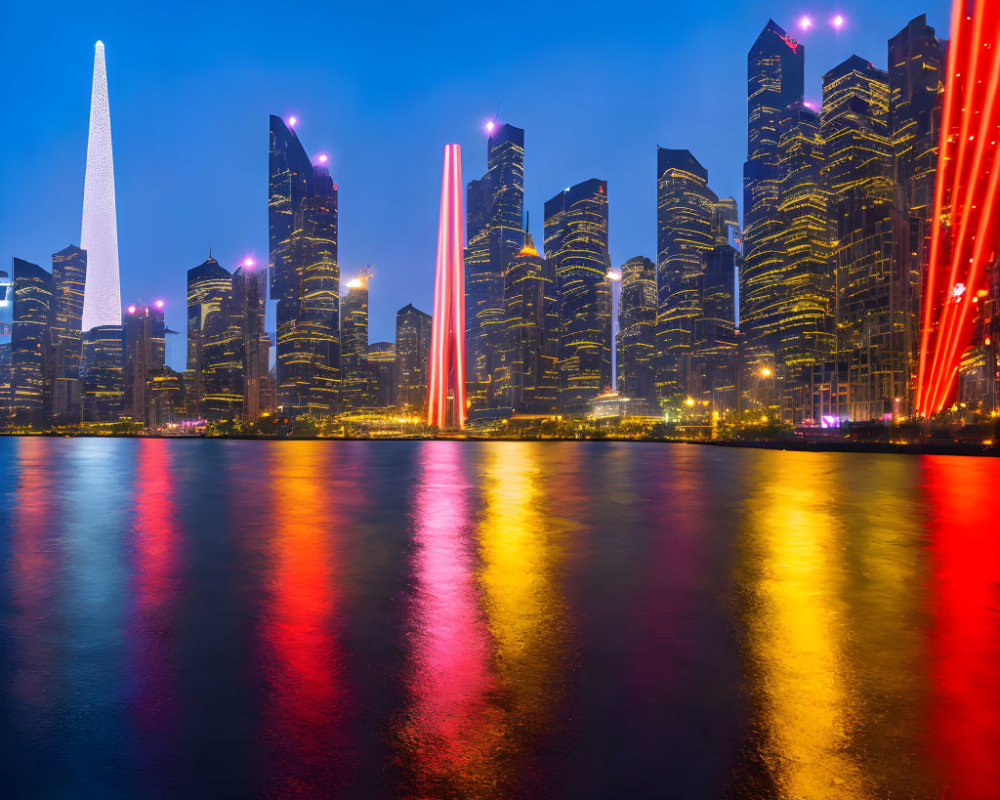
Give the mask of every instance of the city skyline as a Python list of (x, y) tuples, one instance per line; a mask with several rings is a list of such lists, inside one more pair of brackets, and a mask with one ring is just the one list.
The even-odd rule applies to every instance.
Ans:
[[(607, 31), (607, 72), (593, 77), (596, 99), (610, 113), (633, 109), (614, 140), (603, 134), (604, 121), (585, 127), (556, 144), (560, 114), (551, 105), (541, 108), (522, 64), (499, 90), (497, 70), (516, 61), (517, 52), (491, 54), (485, 75), (442, 80), (441, 85), (481, 99), (449, 104), (453, 112), (432, 123), (424, 116), (441, 98), (398, 97), (398, 90), (341, 103), (310, 100), (303, 89), (283, 93), (300, 103), (263, 107), (262, 99), (251, 99), (223, 129), (200, 93), (182, 121), (203, 126), (150, 124), (150, 120), (176, 121), (168, 114), (147, 117), (145, 130), (137, 133), (135, 114), (158, 96), (169, 110), (170, 90), (185, 78), (161, 75), (139, 98), (135, 82), (150, 62), (114, 29), (63, 48), (34, 82), (22, 81), (12, 97), (15, 116), (30, 116), (31, 96), (48, 108), (52, 94), (64, 97), (56, 127), (44, 113), (31, 121), (37, 131), (20, 160), (5, 163), (3, 174), (14, 180), (23, 168), (59, 171), (65, 191), (28, 197), (16, 206), (5, 194), (0, 234), (11, 254), (42, 264), (49, 253), (75, 240), (82, 192), (89, 76), (84, 55), (99, 37), (108, 45), (108, 77), (114, 126), (123, 302), (165, 300), (168, 327), (184, 330), (184, 272), (207, 258), (209, 245), (222, 265), (232, 270), (247, 253), (266, 260), (266, 221), (259, 218), (267, 170), (260, 157), (263, 113), (297, 113), (309, 146), (331, 155), (333, 180), (341, 186), (342, 229), (341, 272), (345, 283), (370, 262), (375, 268), (371, 289), (371, 341), (391, 340), (395, 311), (409, 303), (428, 310), (432, 305), (434, 209), (423, 209), (414, 198), (434, 182), (432, 138), (465, 144), (468, 175), (485, 172), (485, 122), (493, 117), (526, 129), (525, 209), (535, 217), (533, 230), (540, 235), (543, 202), (564, 187), (595, 176), (608, 180), (611, 261), (616, 267), (632, 256), (655, 256), (653, 146), (688, 148), (709, 171), (718, 195), (742, 197), (739, 176), (745, 156), (745, 103), (744, 88), (745, 52), (770, 16), (806, 44), (806, 99), (818, 98), (818, 77), (854, 52), (884, 67), (887, 41), (908, 19), (924, 12), (943, 37), (948, 26), (945, 3), (896, 2), (876, 10), (839, 4), (847, 23), (838, 34), (829, 27), (827, 9), (810, 9), (817, 23), (812, 31), (800, 31), (795, 24), (803, 9), (794, 4), (747, 4), (715, 26), (718, 51), (701, 51), (718, 68), (708, 70), (715, 91), (698, 96), (697, 114), (674, 115), (669, 100), (698, 86), (697, 79), (663, 87), (664, 108), (642, 113), (649, 100), (633, 91), (618, 97), (603, 91), (614, 75), (632, 74), (640, 84), (678, 62), (678, 54), (700, 42), (701, 33), (654, 58), (644, 40), (627, 63), (610, 66), (622, 35), (614, 25)], [(404, 112), (397, 120), (393, 148), (385, 148), (377, 172), (404, 159), (406, 180), (395, 185), (401, 202), (413, 201), (416, 213), (394, 225), (400, 236), (384, 236), (389, 225), (374, 212), (386, 203), (386, 186), (361, 179), (359, 170), (372, 168), (370, 146), (358, 146), (362, 118), (379, 119), (393, 106)], [(289, 52), (251, 68), (280, 77), (302, 59)], [(179, 152), (163, 129), (198, 141), (199, 157)], [(136, 190), (136, 171), (159, 169), (146, 177), (159, 191)], [(169, 363), (182, 369), (184, 349), (174, 344)], [(212, 191), (195, 192), (199, 178), (220, 181)], [(581, 44), (599, 35), (581, 23)], [(171, 204), (178, 190), (189, 200), (181, 210)], [(43, 163), (35, 148), (56, 142)], [(705, 127), (725, 128), (726, 117), (733, 123), (718, 135), (706, 136)], [(489, 94), (503, 94), (498, 116)], [(269, 307), (267, 329), (274, 332), (273, 307)], [(650, 74), (637, 61), (657, 62)], [(349, 67), (343, 82), (358, 79)], [(687, 11), (675, 23), (692, 19)], [(11, 42), (14, 54), (24, 44)], [(62, 59), (73, 66), (63, 73)], [(314, 83), (307, 71), (302, 82)]]

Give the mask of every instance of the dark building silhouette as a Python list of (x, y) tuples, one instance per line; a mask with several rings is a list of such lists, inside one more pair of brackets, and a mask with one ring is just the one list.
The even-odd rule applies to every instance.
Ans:
[(41, 427), (47, 423), (50, 410), (50, 398), (52, 369), (51, 326), (54, 301), (54, 284), (52, 275), (39, 266), (18, 258), (12, 258), (13, 318), (11, 342), (11, 388), (13, 416), (18, 423)]
[(697, 280), (699, 314), (694, 320), (691, 371), (692, 398), (696, 401), (706, 405), (711, 412), (722, 414), (736, 409), (736, 377), (737, 359), (735, 325), (735, 283), (740, 253), (727, 243), (718, 243), (702, 257), (704, 266)]
[(488, 142), (488, 171), (482, 179), (469, 182), (467, 192), (467, 229), (468, 245), (465, 252), (466, 310), (467, 393), (473, 408), (492, 407), (503, 404), (498, 394), (504, 335), (504, 273), (509, 263), (522, 248), (524, 241), (523, 195), (524, 191), (524, 130), (505, 123), (490, 134)]
[(781, 284), (783, 264), (774, 241), (781, 231), (778, 212), (781, 184), (779, 157), (780, 117), (787, 106), (803, 101), (805, 47), (770, 19), (748, 53), (748, 148), (744, 171), (744, 197), (743, 264), (741, 272), (741, 328), (746, 333), (751, 350), (760, 354), (773, 353), (778, 344), (776, 326), (779, 315), (773, 304)]
[(608, 202), (606, 181), (591, 179), (559, 193), (545, 203), (545, 257), (552, 263), (556, 277), (559, 302), (560, 333), (559, 360), (561, 405), (568, 412), (582, 411), (588, 401), (602, 392), (611, 382), (611, 294), (606, 275), (611, 265), (608, 250)]
[(338, 407), (341, 378), (338, 242), (338, 190), (330, 176), (323, 156), (316, 165), (311, 164), (294, 132), (278, 117), (270, 116), (269, 183), (269, 219), (271, 294), (277, 301), (276, 367), (278, 404), (286, 413), (319, 416), (335, 413)]
[(271, 340), (265, 329), (265, 284), (262, 271), (256, 269), (252, 259), (247, 259), (233, 272), (231, 301), (227, 308), (229, 328), (235, 328), (239, 338), (236, 344), (239, 359), (243, 392), (242, 405), (242, 420), (244, 424), (254, 424), (263, 412), (271, 410), (269, 365)]
[(646, 401), (652, 408), (656, 403), (654, 358), (657, 305), (657, 286), (656, 265), (651, 259), (641, 256), (637, 256), (623, 263), (621, 270), (621, 291), (619, 301), (618, 368), (618, 391), (622, 396)]
[(231, 324), (230, 313), (233, 303), (233, 276), (211, 257), (200, 265), (189, 270), (187, 274), (187, 329), (188, 333), (187, 370), (190, 392), (189, 401), (193, 415), (215, 420), (240, 418), (243, 398), (242, 369), (239, 348), (239, 329)]
[(11, 401), (11, 343), (13, 292), (10, 276), (6, 270), (0, 270), (0, 424), (7, 422), (12, 414)]
[(500, 403), (518, 412), (543, 413), (557, 411), (559, 406), (558, 357), (558, 334), (559, 318), (555, 276), (552, 262), (541, 259), (530, 234), (525, 234), (525, 243), (521, 250), (509, 263), (504, 272), (504, 296), (505, 300), (503, 368), (498, 375), (502, 389)]
[(53, 422), (74, 424), (81, 422), (82, 408), (82, 387), (80, 376), (82, 361), (82, 330), (81, 325), (87, 266), (87, 253), (78, 247), (71, 245), (52, 255), (54, 290), (51, 341), (53, 367), (51, 411)]
[(370, 344), (368, 348), (368, 361), (373, 374), (374, 386), (374, 405), (379, 408), (385, 408), (393, 406), (396, 402), (396, 388), (395, 384), (396, 364), (395, 342), (376, 342)]
[(396, 378), (396, 404), (418, 410), (424, 409), (427, 401), (432, 325), (432, 316), (417, 309), (411, 303), (396, 312), (396, 356), (395, 360)]

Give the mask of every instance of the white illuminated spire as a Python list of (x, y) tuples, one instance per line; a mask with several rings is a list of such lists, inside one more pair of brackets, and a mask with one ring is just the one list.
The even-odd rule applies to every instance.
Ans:
[(82, 320), (82, 328), (85, 332), (100, 325), (121, 325), (121, 305), (114, 178), (109, 104), (103, 42), (97, 41), (95, 48), (95, 54), (83, 210), (82, 230), (80, 245), (87, 253), (87, 267)]

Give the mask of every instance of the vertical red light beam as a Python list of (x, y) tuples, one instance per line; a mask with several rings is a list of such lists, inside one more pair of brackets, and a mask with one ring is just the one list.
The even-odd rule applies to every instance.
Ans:
[[(931, 247), (926, 280), (924, 286), (924, 310), (919, 357), (917, 407), (919, 413), (925, 413), (929, 383), (927, 359), (931, 348), (931, 336), (933, 313), (937, 291), (936, 281), (938, 261), (942, 237), (941, 232), (942, 214), (944, 207), (945, 181), (939, 177), (936, 181), (932, 221)], [(944, 96), (944, 105), (937, 165), (937, 176), (945, 176), (951, 150), (951, 140), (949, 133), (952, 127), (956, 103), (956, 93), (945, 91)], [(953, 2), (950, 30), (952, 35), (952, 46), (957, 50), (962, 46), (961, 35), (962, 6), (960, 2)], [(955, 65), (947, 65), (947, 69), (950, 74)]]
[[(428, 392), (428, 425), (440, 427), (464, 428), (465, 415), (464, 274), (462, 235), (461, 155), (459, 144), (445, 145), (435, 285), (435, 302), (433, 319), (431, 359)], [(448, 391), (452, 392), (452, 411), (449, 415)]]

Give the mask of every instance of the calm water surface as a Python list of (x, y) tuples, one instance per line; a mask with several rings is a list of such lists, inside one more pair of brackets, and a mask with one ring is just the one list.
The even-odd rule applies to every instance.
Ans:
[(0, 795), (16, 798), (744, 798), (943, 798), (997, 800), (1000, 786), (1000, 460), (967, 458), (795, 453), (631, 443), (292, 442), (0, 439)]

